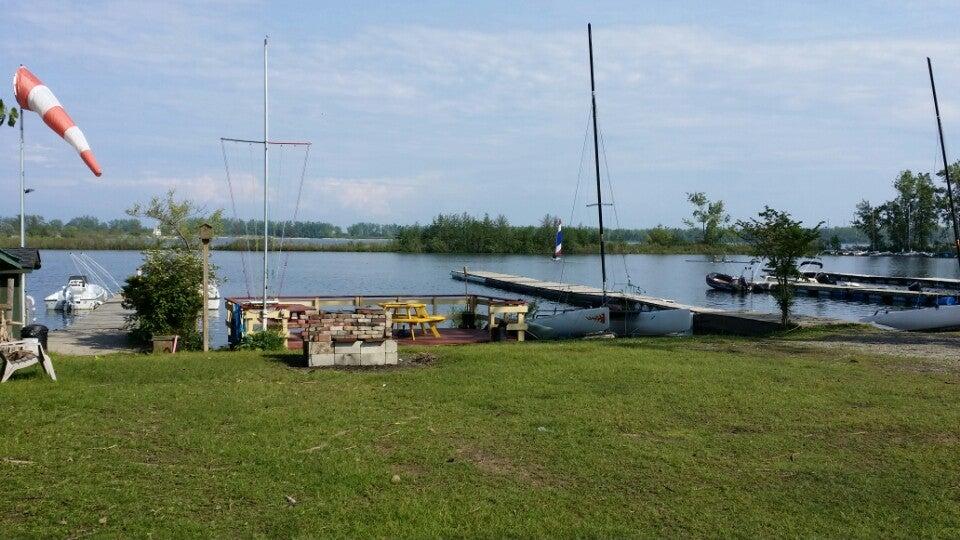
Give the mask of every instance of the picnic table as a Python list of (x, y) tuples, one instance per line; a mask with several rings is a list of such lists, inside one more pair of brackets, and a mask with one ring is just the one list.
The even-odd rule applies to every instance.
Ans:
[(408, 325), (412, 339), (415, 340), (415, 327), (419, 325), (425, 336), (428, 330), (435, 337), (440, 339), (441, 335), (435, 325), (446, 320), (446, 316), (432, 315), (427, 311), (426, 304), (417, 302), (407, 301), (396, 301), (380, 303), (379, 306), (392, 315), (391, 325)]

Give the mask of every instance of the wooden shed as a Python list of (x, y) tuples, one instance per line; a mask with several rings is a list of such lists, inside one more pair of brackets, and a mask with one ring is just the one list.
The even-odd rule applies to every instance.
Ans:
[(0, 338), (17, 338), (24, 323), (21, 318), (22, 308), (21, 301), (23, 297), (21, 290), (23, 286), (25, 275), (41, 267), (41, 261), (39, 251), (31, 248), (2, 248), (0, 252), (0, 304), (3, 312), (0, 316), (3, 325), (0, 329)]

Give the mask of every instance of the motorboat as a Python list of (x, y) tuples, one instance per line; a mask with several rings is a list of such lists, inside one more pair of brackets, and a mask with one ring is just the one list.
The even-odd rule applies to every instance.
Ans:
[(93, 310), (103, 304), (108, 299), (108, 291), (103, 287), (94, 283), (90, 283), (86, 275), (71, 275), (68, 280), (67, 284), (57, 291), (45, 297), (45, 303), (48, 309), (60, 311)]
[(921, 331), (944, 330), (960, 328), (960, 305), (954, 304), (914, 309), (905, 309), (901, 310), (891, 309), (878, 310), (873, 316), (862, 319), (863, 322), (872, 323), (891, 328), (908, 331)]
[(208, 288), (206, 298), (206, 306), (208, 310), (219, 310), (221, 300), (221, 296), (219, 288), (216, 284), (212, 282), (208, 284)]
[(712, 289), (738, 293), (745, 293), (754, 291), (754, 285), (746, 280), (743, 275), (737, 278), (730, 275), (717, 272), (711, 272), (706, 275), (705, 281)]

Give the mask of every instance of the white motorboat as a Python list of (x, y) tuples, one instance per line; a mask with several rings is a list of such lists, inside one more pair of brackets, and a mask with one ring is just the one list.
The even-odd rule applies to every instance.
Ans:
[(221, 296), (220, 291), (216, 284), (212, 282), (208, 284), (208, 288), (206, 301), (207, 309), (210, 310), (219, 310), (221, 300)]
[(90, 282), (86, 275), (74, 275), (69, 277), (68, 283), (59, 290), (45, 297), (45, 303), (48, 309), (53, 309), (59, 311), (92, 310), (103, 304), (108, 299), (108, 292), (104, 287)]
[(872, 323), (891, 328), (908, 331), (920, 331), (943, 330), (960, 328), (960, 305), (944, 305), (932, 307), (900, 310), (889, 309), (879, 310), (872, 316), (862, 319), (862, 321)]

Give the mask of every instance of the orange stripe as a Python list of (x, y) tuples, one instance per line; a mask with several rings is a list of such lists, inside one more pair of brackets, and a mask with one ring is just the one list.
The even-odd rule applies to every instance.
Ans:
[(61, 106), (57, 106), (50, 109), (43, 117), (44, 122), (59, 135), (63, 138), (65, 131), (76, 124), (73, 121)]
[(35, 86), (43, 84), (34, 74), (22, 66), (17, 71), (17, 82), (15, 90), (15, 96), (20, 106), (28, 110), (29, 108), (27, 100), (30, 92)]
[(91, 150), (86, 150), (80, 154), (83, 160), (94, 174), (98, 177), (102, 175), (102, 171), (96, 159), (93, 154)]

